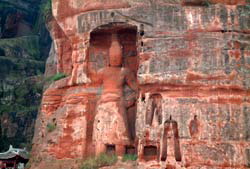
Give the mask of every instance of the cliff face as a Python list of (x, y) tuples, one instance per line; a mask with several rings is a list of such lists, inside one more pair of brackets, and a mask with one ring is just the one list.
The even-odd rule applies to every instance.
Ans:
[(23, 0), (17, 1), (13, 0), (4, 0), (0, 2), (0, 68), (0, 152), (8, 150), (9, 144), (11, 144), (16, 147), (24, 147), (31, 148), (30, 144), (33, 137), (34, 127), (36, 117), (40, 103), (43, 86), (43, 73), (45, 69), (45, 61), (47, 57), (50, 46), (50, 37), (48, 32), (45, 27), (45, 23), (42, 19), (42, 15), (40, 12), (40, 0), (27, 1)]
[[(51, 58), (48, 67), (53, 68), (69, 76), (54, 83), (44, 92), (41, 108), (41, 112), (37, 120), (33, 148), (32, 169), (54, 168), (77, 168), (79, 160), (102, 151), (115, 151), (118, 155), (126, 153), (137, 153), (139, 167), (143, 168), (248, 168), (250, 161), (250, 135), (249, 130), (250, 125), (249, 106), (250, 82), (249, 78), (250, 54), (250, 9), (245, 0), (238, 1), (228, 0), (195, 1), (191, 0), (181, 1), (160, 0), (156, 1), (102, 0), (89, 1), (77, 0), (53, 0), (53, 14), (55, 19), (50, 22), (50, 28), (54, 43), (56, 59)], [(127, 70), (123, 73), (110, 72), (112, 35), (115, 31), (122, 47), (123, 62), (122, 67), (113, 70)], [(122, 129), (116, 120), (120, 118), (119, 113), (125, 116), (119, 122), (127, 124), (130, 142), (115, 142), (113, 138), (122, 138)], [(112, 135), (104, 134), (100, 137), (97, 133), (106, 133), (111, 128), (115, 131)], [(134, 90), (130, 81), (138, 83)], [(123, 94), (118, 93), (122, 85)], [(131, 80), (133, 73), (137, 80)]]

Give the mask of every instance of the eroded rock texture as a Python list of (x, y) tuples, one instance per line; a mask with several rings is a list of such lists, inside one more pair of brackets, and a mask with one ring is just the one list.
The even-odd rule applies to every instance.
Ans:
[[(191, 0), (181, 1), (160, 0), (156, 1), (130, 0), (94, 0), (89, 1), (77, 0), (53, 0), (53, 11), (54, 19), (50, 22), (57, 62), (49, 62), (51, 68), (56, 67), (56, 71), (66, 73), (68, 77), (53, 83), (44, 93), (41, 108), (41, 112), (37, 121), (33, 149), (32, 169), (57, 168), (77, 168), (80, 160), (103, 151), (116, 152), (120, 155), (126, 153), (138, 153), (138, 168), (245, 168), (249, 167), (250, 134), (249, 130), (250, 124), (250, 82), (249, 78), (250, 58), (250, 10), (246, 0), (237, 1), (227, 0), (195, 1)], [(109, 134), (102, 133), (102, 137), (96, 138), (94, 133), (98, 133), (98, 119), (103, 120), (101, 130), (106, 127), (115, 126), (118, 133), (125, 129), (119, 129), (118, 119), (108, 117), (111, 112), (121, 113), (121, 123), (127, 122), (129, 134), (129, 141), (118, 145)], [(122, 64), (116, 69), (117, 73), (107, 71), (112, 68), (112, 50), (109, 50), (113, 41), (111, 37), (114, 31), (117, 35), (122, 51)], [(99, 103), (106, 91), (111, 98), (115, 97), (123, 100), (121, 106), (108, 98), (103, 105)], [(125, 78), (124, 74), (120, 74), (120, 69), (129, 70), (131, 76)], [(132, 88), (128, 81), (134, 74), (136, 79), (131, 82), (136, 83), (136, 87)], [(106, 69), (100, 80), (97, 73)], [(101, 148), (97, 146), (96, 141), (105, 143)], [(121, 87), (117, 86), (119, 80), (123, 82)], [(122, 88), (123, 92), (119, 93)]]

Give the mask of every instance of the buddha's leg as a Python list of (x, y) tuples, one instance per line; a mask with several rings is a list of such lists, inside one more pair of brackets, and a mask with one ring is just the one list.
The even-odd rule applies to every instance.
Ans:
[(93, 126), (93, 134), (92, 138), (95, 144), (95, 155), (99, 155), (100, 153), (104, 153), (106, 151), (106, 147), (103, 141), (103, 136), (105, 133), (105, 128), (104, 123), (105, 125), (105, 119), (102, 117), (105, 117), (105, 114), (103, 113), (104, 109), (103, 110), (103, 105), (99, 104), (101, 105), (98, 105), (96, 110), (96, 114)]
[(119, 113), (122, 117), (123, 123), (124, 121), (125, 129), (126, 129), (124, 134), (129, 138), (127, 139), (131, 138), (128, 136), (130, 136), (128, 123), (127, 119), (128, 120), (127, 116), (126, 112), (127, 113), (125, 109), (124, 102), (122, 99), (117, 105), (118, 105), (118, 109)]
[(95, 148), (96, 152), (95, 150), (95, 155), (98, 155), (102, 153), (105, 153), (106, 149), (106, 147), (104, 143), (98, 142), (97, 142), (95, 146), (97, 146)]

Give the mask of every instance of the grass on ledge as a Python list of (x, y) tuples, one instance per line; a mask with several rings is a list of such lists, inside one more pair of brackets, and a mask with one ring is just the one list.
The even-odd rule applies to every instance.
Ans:
[(122, 162), (131, 161), (136, 161), (137, 159), (137, 155), (135, 154), (125, 154), (124, 156), (123, 154)]
[(67, 77), (67, 75), (63, 73), (58, 73), (54, 75), (47, 78), (46, 81), (50, 82), (57, 81), (66, 77)]
[(103, 153), (101, 154), (96, 157), (91, 157), (85, 160), (82, 165), (80, 169), (97, 169), (101, 167), (114, 165), (118, 160), (117, 156), (115, 155), (110, 155)]

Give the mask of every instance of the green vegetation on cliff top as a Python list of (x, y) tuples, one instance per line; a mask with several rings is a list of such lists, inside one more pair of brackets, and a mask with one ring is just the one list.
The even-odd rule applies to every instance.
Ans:
[(39, 7), (40, 7), (39, 11), (40, 11), (36, 22), (33, 30), (34, 34), (38, 34), (39, 31), (42, 26), (46, 24), (46, 22), (47, 22), (51, 19), (52, 15), (52, 4), (51, 0), (47, 0), (47, 1), (42, 2)]
[[(48, 56), (51, 43), (48, 31), (46, 29), (45, 22), (43, 16), (48, 14), (51, 2), (51, 0), (2, 0), (0, 3), (0, 16), (1, 20), (0, 41), (0, 119), (6, 118), (7, 123), (0, 123), (0, 152), (5, 151), (11, 143), (13, 146), (22, 148), (26, 145), (30, 145), (33, 136), (34, 124), (39, 107), (43, 89), (44, 80), (43, 75), (45, 68), (45, 61)], [(7, 19), (17, 20), (16, 25), (12, 25)], [(18, 26), (18, 23), (22, 23), (23, 26)], [(16, 17), (21, 16), (20, 19)]]
[(4, 39), (0, 39), (0, 45), (1, 49), (5, 51), (5, 56), (12, 57), (17, 57), (28, 58), (33, 59), (40, 60), (39, 41), (39, 37), (35, 35), (30, 35), (32, 36), (25, 36), (21, 37)]
[(44, 21), (47, 21), (51, 19), (52, 15), (52, 0), (47, 0), (46, 2), (41, 4), (40, 9), (41, 13), (43, 17)]

